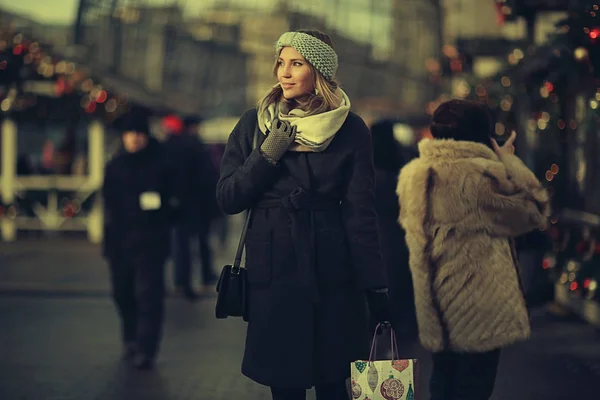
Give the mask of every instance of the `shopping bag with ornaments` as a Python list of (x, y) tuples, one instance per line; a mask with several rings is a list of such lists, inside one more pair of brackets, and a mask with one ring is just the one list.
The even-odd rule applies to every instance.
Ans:
[(369, 360), (359, 360), (352, 363), (351, 368), (351, 387), (352, 399), (361, 400), (415, 400), (415, 384), (414, 380), (416, 369), (417, 359), (399, 359), (398, 354), (398, 348), (393, 330), (391, 330), (391, 340), (392, 360), (376, 360), (376, 356), (375, 352), (376, 346), (378, 325), (375, 331), (370, 351)]

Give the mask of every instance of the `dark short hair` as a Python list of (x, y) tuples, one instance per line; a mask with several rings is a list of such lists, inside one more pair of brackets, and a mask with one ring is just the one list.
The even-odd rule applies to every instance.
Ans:
[(114, 126), (121, 134), (130, 131), (134, 131), (140, 133), (146, 134), (150, 134), (150, 130), (148, 118), (148, 114), (142, 110), (138, 109), (134, 109), (122, 115), (114, 121)]
[(493, 128), (493, 120), (492, 115), (488, 107), (482, 104), (472, 101), (454, 99), (443, 103), (436, 109), (433, 115), (430, 130), (433, 137), (437, 139), (451, 139), (463, 141), (468, 141), (480, 143), (490, 146), (490, 140), (492, 136)]
[(204, 119), (200, 116), (187, 116), (183, 118), (183, 126), (187, 128), (193, 125), (198, 125), (202, 123)]
[(374, 164), (377, 169), (392, 171), (397, 173), (403, 165), (404, 161), (400, 149), (400, 145), (396, 140), (394, 136), (394, 121), (390, 120), (381, 120), (371, 125), (372, 143), (374, 158)]

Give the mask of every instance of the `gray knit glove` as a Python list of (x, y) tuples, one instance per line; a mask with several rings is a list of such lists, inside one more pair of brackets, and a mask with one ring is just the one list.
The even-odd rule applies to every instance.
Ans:
[(270, 132), (260, 147), (261, 152), (272, 162), (278, 162), (290, 146), (291, 146), (295, 139), (296, 133), (296, 128), (291, 126), (289, 122), (276, 119), (274, 119), (272, 123), (272, 127)]

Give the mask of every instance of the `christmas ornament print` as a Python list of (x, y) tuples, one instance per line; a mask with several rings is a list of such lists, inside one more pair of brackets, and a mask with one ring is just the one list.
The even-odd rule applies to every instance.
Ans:
[(410, 365), (410, 361), (408, 360), (395, 360), (393, 361), (392, 362), (392, 367), (399, 372), (401, 372), (408, 368)]
[(381, 385), (380, 390), (382, 396), (387, 400), (397, 400), (401, 399), (405, 392), (404, 386), (400, 380), (390, 375), (390, 377), (384, 381)]
[(357, 361), (356, 363), (355, 361), (355, 366), (360, 373), (361, 373), (366, 369), (367, 363), (368, 362)]
[(368, 384), (372, 391), (373, 392), (375, 392), (377, 385), (379, 381), (378, 371), (377, 370), (374, 363), (370, 363), (368, 372), (367, 379)]
[(362, 389), (360, 385), (354, 381), (352, 381), (352, 398), (355, 399), (359, 399), (359, 398), (362, 394)]
[(409, 382), (409, 386), (406, 397), (406, 400), (414, 400), (414, 393), (411, 382), (410, 384)]

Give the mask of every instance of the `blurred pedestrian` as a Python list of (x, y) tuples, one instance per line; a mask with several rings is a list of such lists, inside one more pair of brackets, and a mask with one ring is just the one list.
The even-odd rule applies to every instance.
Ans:
[(201, 176), (199, 188), (198, 187), (199, 222), (197, 234), (199, 246), (201, 265), (202, 283), (206, 285), (212, 285), (216, 283), (218, 277), (214, 269), (214, 257), (210, 239), (213, 228), (213, 222), (223, 214), (216, 201), (216, 188), (219, 177), (219, 164), (215, 163), (214, 155), (208, 145), (204, 142), (199, 134), (200, 125), (203, 119), (199, 117), (186, 117), (184, 120), (184, 132), (189, 136), (193, 138), (199, 143), (198, 150), (201, 167), (200, 172)]
[(169, 159), (180, 173), (181, 179), (185, 182), (186, 192), (180, 208), (181, 217), (174, 228), (173, 242), (174, 280), (177, 292), (189, 300), (195, 300), (197, 295), (193, 288), (192, 271), (193, 259), (191, 249), (191, 239), (198, 236), (199, 249), (201, 261), (203, 283), (212, 284), (216, 282), (217, 277), (214, 271), (212, 250), (210, 244), (210, 226), (218, 211), (215, 194), (216, 184), (218, 177), (208, 151), (198, 136), (197, 132), (199, 119), (188, 117), (185, 121), (176, 116), (167, 116), (163, 121), (163, 128), (167, 134), (167, 139), (164, 144)]
[(554, 298), (554, 283), (549, 274), (549, 271), (543, 268), (543, 262), (546, 252), (552, 250), (552, 244), (547, 233), (539, 230), (534, 230), (516, 238), (516, 246), (524, 290), (527, 303), (530, 308), (538, 307), (551, 302)]
[(513, 238), (545, 225), (549, 206), (548, 194), (534, 175), (514, 154), (515, 133), (500, 147), (491, 137), (493, 122), (486, 107), (470, 101), (453, 100), (440, 105), (434, 114), (430, 130), (434, 139), (422, 140), (419, 144), (420, 157), (412, 161), (401, 170), (398, 186), (401, 224), (405, 229), (415, 290), (415, 297), (420, 339), (424, 347), (433, 352), (433, 370), (430, 382), (431, 400), (484, 400), (490, 398), (494, 387), (501, 348), (530, 336), (530, 324), (520, 280)]
[[(230, 217), (219, 209), (218, 208), (216, 217), (211, 225), (212, 231), (214, 231), (217, 237), (221, 249), (224, 249), (228, 243), (230, 228)], [(211, 146), (211, 157), (217, 176), (225, 149), (225, 143), (213, 143)]]
[(401, 344), (416, 339), (417, 333), (413, 286), (409, 265), (409, 255), (404, 236), (404, 231), (398, 222), (399, 208), (396, 188), (399, 171), (404, 166), (405, 162), (401, 145), (395, 138), (393, 129), (395, 121), (383, 120), (375, 123), (371, 128), (373, 144), (375, 173), (376, 179), (375, 192), (379, 225), (381, 234), (381, 242), (382, 254), (385, 261), (392, 319), (397, 327), (396, 336)]
[[(253, 209), (246, 240), (249, 317), (242, 373), (255, 381), (271, 387), (273, 399), (304, 399), (308, 388), (315, 386), (318, 399), (336, 400), (348, 398), (345, 381), (350, 375), (350, 362), (368, 357), (368, 321), (365, 298), (377, 322), (389, 322), (387, 290), (381, 253), (375, 205), (373, 156), (370, 132), (360, 117), (350, 111), (350, 100), (334, 79), (338, 60), (330, 36), (313, 29), (284, 33), (277, 42), (274, 74), (279, 81), (258, 104), (257, 110), (250, 110), (243, 115), (231, 134), (223, 158), (217, 192), (218, 203), (227, 214), (234, 214)], [(258, 148), (252, 148), (256, 136)]]
[(104, 183), (102, 190), (105, 207), (105, 225), (104, 256), (109, 260), (113, 298), (121, 319), (122, 337), (124, 344), (124, 358), (132, 360), (137, 369), (152, 369), (159, 349), (163, 322), (164, 306), (164, 267), (169, 251), (171, 225), (175, 218), (181, 190), (178, 184), (178, 176), (171, 167), (160, 144), (149, 135), (148, 123), (145, 115), (138, 111), (122, 116), (115, 124), (122, 133), (123, 148), (106, 166)]

